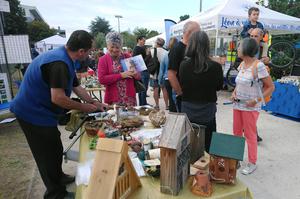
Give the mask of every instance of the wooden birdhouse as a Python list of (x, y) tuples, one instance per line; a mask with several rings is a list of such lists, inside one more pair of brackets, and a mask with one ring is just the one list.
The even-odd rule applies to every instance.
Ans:
[(87, 198), (108, 199), (123, 199), (128, 198), (130, 194), (136, 190), (141, 184), (140, 180), (136, 172), (128, 155), (128, 146), (126, 142), (119, 140), (103, 138), (100, 138), (97, 145), (96, 149), (96, 155), (91, 176), (88, 187), (87, 194)]
[(245, 139), (246, 138), (227, 134), (213, 132), (209, 153), (210, 153), (210, 158), (209, 169), (211, 177), (211, 180), (217, 182), (217, 183), (234, 184), (236, 180), (236, 174), (238, 162), (240, 160), (242, 161), (243, 159), (245, 143)]
[(160, 167), (161, 171), (160, 176), (161, 192), (174, 195), (178, 195), (179, 191), (183, 188), (184, 184), (188, 178), (189, 174), (190, 164), (189, 165), (190, 157), (190, 151), (191, 149), (190, 138), (192, 127), (185, 113), (169, 113), (165, 126), (164, 126), (159, 144), (160, 150), (160, 159), (161, 163)]

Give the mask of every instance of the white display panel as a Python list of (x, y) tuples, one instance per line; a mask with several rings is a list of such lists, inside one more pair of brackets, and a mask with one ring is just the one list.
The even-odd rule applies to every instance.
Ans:
[[(28, 35), (7, 35), (9, 36), (4, 36), (4, 40), (8, 64), (18, 64), (29, 63), (32, 61), (31, 56), (29, 41)], [(0, 40), (0, 64), (5, 64), (4, 48), (3, 43), (1, 38)]]

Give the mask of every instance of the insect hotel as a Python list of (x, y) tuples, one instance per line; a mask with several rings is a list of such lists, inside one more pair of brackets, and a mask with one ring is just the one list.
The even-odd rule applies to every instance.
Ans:
[(124, 199), (129, 197), (137, 188), (141, 186), (140, 180), (136, 172), (128, 155), (128, 145), (124, 141), (104, 138), (100, 138), (98, 142), (97, 147), (96, 155), (91, 177), (87, 191), (87, 198), (110, 199)]
[(211, 144), (209, 152), (210, 152), (210, 158), (209, 169), (211, 180), (217, 183), (234, 184), (236, 180), (236, 174), (238, 162), (243, 160), (244, 151), (245, 143), (245, 138), (227, 134), (213, 132)]
[(173, 195), (178, 195), (179, 192), (183, 187), (188, 178), (189, 174), (190, 166), (190, 153), (191, 149), (190, 138), (192, 127), (186, 115), (182, 113), (170, 113), (168, 117), (167, 121), (163, 129), (161, 137), (159, 144), (160, 150), (160, 159), (161, 163), (160, 168), (161, 168), (160, 181), (160, 188), (161, 192)]

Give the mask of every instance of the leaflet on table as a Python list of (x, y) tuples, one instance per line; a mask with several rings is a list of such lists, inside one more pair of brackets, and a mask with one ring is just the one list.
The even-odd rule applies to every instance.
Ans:
[(121, 60), (121, 64), (123, 69), (123, 71), (135, 71), (139, 72), (143, 71), (147, 69), (146, 65), (141, 55), (138, 55), (136, 56), (124, 59)]

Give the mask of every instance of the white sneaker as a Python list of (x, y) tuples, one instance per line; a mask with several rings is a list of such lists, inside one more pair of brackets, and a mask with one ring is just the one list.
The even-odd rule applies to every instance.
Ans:
[(248, 175), (252, 173), (257, 169), (257, 165), (249, 162), (250, 163), (247, 163), (246, 167), (243, 169), (242, 169), (241, 173), (245, 175)]

